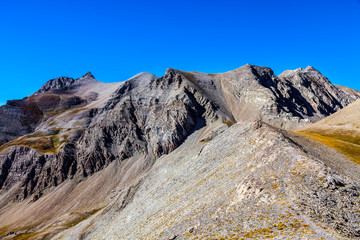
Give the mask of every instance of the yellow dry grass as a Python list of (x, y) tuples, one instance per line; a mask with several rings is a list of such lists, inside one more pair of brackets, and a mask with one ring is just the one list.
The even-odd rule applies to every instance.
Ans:
[(323, 143), (324, 144), (342, 153), (355, 162), (360, 164), (360, 138), (354, 136), (349, 134), (344, 134), (343, 132), (333, 133), (326, 133), (322, 131), (317, 131), (319, 132), (298, 132), (298, 134), (304, 135), (312, 138)]
[(296, 133), (310, 137), (342, 153), (350, 159), (355, 162), (360, 164), (360, 110), (360, 100), (357, 100), (348, 106), (342, 109), (326, 118), (319, 121), (313, 124), (300, 129)]
[(63, 143), (67, 142), (66, 137), (66, 135), (63, 137), (61, 139), (59, 134), (55, 135), (41, 136), (34, 134), (26, 135), (26, 136), (18, 138), (5, 144), (0, 147), (0, 152), (12, 146), (23, 146), (33, 148), (42, 152), (43, 153), (57, 153), (59, 148)]

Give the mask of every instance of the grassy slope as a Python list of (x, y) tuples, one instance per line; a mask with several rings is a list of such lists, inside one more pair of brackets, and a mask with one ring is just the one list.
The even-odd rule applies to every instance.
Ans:
[(5, 144), (0, 147), (0, 151), (4, 150), (9, 147), (14, 146), (23, 146), (33, 148), (40, 151), (44, 153), (57, 153), (57, 152), (59, 148), (63, 143), (67, 142), (66, 137), (67, 136), (60, 137), (60, 134), (51, 135), (45, 136), (37, 136), (35, 132), (34, 134), (30, 134), (16, 139)]
[(324, 119), (318, 122), (298, 130), (296, 133), (307, 136), (319, 141), (328, 146), (342, 153), (355, 162), (360, 164), (360, 100), (358, 100), (353, 103)]
[(342, 153), (355, 162), (360, 164), (360, 138), (353, 135), (347, 132), (340, 131), (336, 132), (314, 131), (308, 132), (298, 132), (298, 134), (304, 135), (312, 138), (323, 143), (324, 144)]

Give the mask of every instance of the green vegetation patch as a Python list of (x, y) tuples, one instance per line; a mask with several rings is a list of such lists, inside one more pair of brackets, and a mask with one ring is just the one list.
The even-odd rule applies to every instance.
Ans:
[(69, 134), (67, 133), (61, 133), (53, 135), (43, 136), (42, 136), (35, 133), (33, 134), (27, 135), (16, 139), (5, 144), (0, 147), (0, 152), (12, 146), (23, 146), (33, 148), (42, 152), (43, 153), (57, 153), (61, 145), (68, 142), (67, 138)]

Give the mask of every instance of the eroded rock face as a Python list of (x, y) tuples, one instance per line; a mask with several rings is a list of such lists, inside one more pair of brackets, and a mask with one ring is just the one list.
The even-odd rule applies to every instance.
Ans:
[[(159, 78), (149, 73), (142, 73), (121, 84), (107, 85), (98, 81), (89, 73), (78, 79), (64, 78), (50, 80), (34, 95), (19, 101), (12, 101), (0, 108), (4, 114), (0, 115), (0, 140), (5, 143), (20, 136), (27, 135), (19, 140), (8, 143), (1, 148), (4, 153), (0, 158), (0, 163), (3, 170), (1, 187), (8, 189), (20, 181), (23, 191), (17, 199), (23, 199), (32, 194), (39, 196), (46, 189), (76, 175), (87, 176), (99, 171), (115, 160), (123, 160), (138, 154), (144, 154), (149, 162), (176, 149), (194, 130), (216, 122), (229, 126), (237, 121), (248, 122), (260, 120), (275, 126), (290, 129), (296, 128), (318, 120), (345, 106), (357, 98), (356, 94), (348, 94), (333, 85), (315, 69), (310, 68), (288, 71), (277, 77), (270, 68), (247, 65), (233, 71), (219, 74), (208, 74), (168, 69), (163, 77)], [(22, 159), (28, 159), (24, 169), (12, 166), (21, 164)], [(210, 134), (206, 140), (215, 137)], [(25, 149), (16, 145), (28, 146)], [(34, 152), (33, 148), (40, 150)]]
[(180, 145), (185, 138), (197, 127), (202, 127), (208, 122), (214, 121), (218, 119), (217, 109), (211, 102), (194, 87), (186, 81), (182, 75), (173, 70), (168, 70), (163, 78), (157, 78), (152, 76), (145, 78), (135, 78), (128, 81), (114, 93), (111, 99), (106, 103), (104, 107), (98, 110), (98, 117), (85, 132), (81, 139), (79, 140), (78, 147), (83, 150), (79, 155), (79, 160), (86, 171), (91, 173), (100, 169), (114, 159), (125, 159), (131, 157), (136, 153), (147, 154), (150, 160), (170, 152)]
[(286, 71), (277, 77), (270, 68), (246, 65), (238, 69), (226, 73), (211, 75), (214, 80), (220, 82), (222, 89), (222, 93), (225, 97), (226, 103), (237, 121), (248, 120), (262, 120), (276, 126), (288, 129), (294, 129), (319, 120), (346, 106), (358, 98), (355, 94), (348, 94), (333, 85), (319, 72), (311, 67), (304, 69), (299, 69), (292, 71)]
[(360, 96), (357, 96), (356, 91), (350, 94), (345, 92), (336, 86), (331, 84), (329, 80), (325, 77), (318, 71), (312, 67), (308, 67), (305, 69), (299, 69), (292, 71), (286, 71), (279, 76), (280, 79), (290, 82), (307, 101), (308, 105), (307, 106), (308, 109), (313, 112), (313, 116), (317, 118), (316, 120), (320, 119), (331, 114), (355, 101)]
[(0, 107), (0, 145), (1, 145), (16, 138), (27, 134), (33, 132), (36, 126), (39, 121), (43, 116), (43, 114), (36, 104), (29, 102), (27, 98), (23, 100), (18, 100), (8, 101), (6, 105)]
[(18, 146), (12, 147), (1, 152), (0, 157), (0, 189), (9, 190), (15, 185), (20, 183), (19, 187), (15, 196), (15, 200), (22, 200), (35, 193), (33, 197), (35, 201), (42, 195), (44, 190), (57, 185), (75, 174), (77, 169), (76, 160), (76, 150), (73, 144), (66, 144), (63, 148), (59, 150), (58, 154), (44, 154), (34, 149), (28, 147)]
[[(91, 111), (87, 116), (90, 122), (78, 141), (76, 137), (72, 145), (69, 137), (70, 144), (66, 144), (55, 154), (43, 154), (39, 152), (32, 154), (27, 153), (29, 158), (26, 170), (22, 170), (18, 173), (19, 177), (15, 179), (9, 174), (3, 176), (4, 186), (9, 188), (19, 181), (23, 184), (24, 192), (19, 198), (20, 200), (33, 193), (39, 196), (44, 189), (54, 186), (77, 173), (86, 176), (102, 169), (115, 159), (123, 160), (137, 154), (146, 154), (150, 162), (160, 156), (170, 152), (180, 145), (193, 130), (218, 119), (223, 113), (217, 111), (217, 107), (192, 84), (187, 81), (181, 74), (173, 70), (168, 70), (164, 77), (158, 78), (150, 74), (143, 74), (124, 83), (101, 108)], [(16, 167), (22, 159), (24, 154), (19, 154), (19, 148), (9, 148), (7, 154), (14, 157), (8, 158), (3, 156), (3, 166), (11, 165)], [(28, 172), (35, 167), (37, 170), (36, 174), (29, 174)], [(43, 159), (48, 164), (43, 166), (39, 158)], [(7, 172), (13, 172), (10, 168)], [(54, 136), (58, 134), (51, 132)], [(36, 97), (43, 97), (43, 94)]]
[(80, 107), (86, 103), (86, 100), (75, 95), (65, 94), (67, 95), (59, 94), (49, 94), (45, 93), (40, 95), (27, 97), (21, 100), (14, 100), (8, 101), (6, 105), (0, 107), (0, 146), (3, 144), (22, 136), (34, 132), (41, 122), (59, 113), (60, 112), (69, 110), (73, 108)]
[[(64, 199), (57, 194), (46, 194), (69, 184), (66, 193), (76, 189), (86, 195), (89, 188), (93, 192), (102, 187), (84, 182), (93, 178), (103, 179), (108, 165), (117, 165), (119, 169), (114, 172), (121, 174), (117, 181), (124, 183), (118, 190), (111, 190), (111, 196), (107, 201), (108, 207), (95, 231), (91, 224), (80, 231), (68, 232), (69, 239), (100, 236), (118, 237), (119, 226), (123, 227), (120, 237), (139, 238), (180, 238), (192, 235), (205, 239), (208, 233), (219, 234), (218, 238), (233, 236), (240, 226), (246, 232), (236, 233), (243, 237), (267, 235), (274, 232), (283, 236), (289, 236), (294, 232), (313, 238), (344, 235), (355, 238), (359, 232), (352, 222), (359, 222), (360, 214), (353, 214), (358, 202), (359, 181), (357, 177), (360, 170), (334, 151), (328, 151), (277, 128), (295, 129), (316, 121), (351, 103), (360, 96), (358, 91), (334, 86), (316, 70), (310, 67), (286, 72), (277, 77), (270, 68), (246, 65), (233, 71), (219, 74), (209, 74), (168, 69), (163, 77), (159, 78), (149, 73), (142, 73), (122, 83), (107, 84), (99, 82), (89, 73), (78, 79), (62, 78), (50, 80), (36, 93), (22, 100), (9, 101), (7, 105), (0, 108), (0, 202), (0, 210), (14, 206), (8, 203), (21, 204), (27, 200), (36, 206), (48, 201), (56, 205)], [(327, 224), (332, 227), (329, 233), (315, 227), (320, 224)], [(221, 232), (213, 229), (214, 220), (222, 226)], [(89, 217), (96, 213), (98, 209), (78, 215)], [(43, 234), (50, 229), (43, 224), (34, 231), (44, 228)], [(137, 209), (142, 209), (148, 215), (144, 219)], [(172, 222), (175, 216), (185, 221)], [(4, 214), (0, 211), (0, 219), (7, 219)], [(26, 210), (28, 214), (33, 211), (41, 215), (38, 210)], [(151, 219), (151, 225), (141, 221)], [(58, 226), (55, 220), (48, 226)], [(110, 226), (110, 232), (101, 226)], [(164, 221), (172, 225), (167, 228)], [(347, 179), (347, 172), (353, 172)], [(76, 203), (80, 210), (82, 203)], [(59, 226), (60, 231), (68, 230)], [(283, 230), (285, 222), (288, 230)], [(279, 219), (275, 223), (270, 219)], [(137, 219), (135, 224), (131, 217)]]

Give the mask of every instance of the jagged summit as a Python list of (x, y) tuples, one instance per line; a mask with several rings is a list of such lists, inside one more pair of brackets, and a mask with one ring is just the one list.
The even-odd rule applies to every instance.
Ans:
[(310, 71), (310, 70), (314, 70), (319, 71), (317, 70), (313, 67), (309, 65), (309, 66), (306, 67), (305, 70)]
[(260, 119), (274, 125), (286, 128), (294, 128), (314, 122), (332, 113), (354, 101), (357, 97), (353, 95), (349, 95), (342, 90), (333, 85), (319, 72), (310, 66), (305, 69), (300, 69), (287, 71), (278, 77), (275, 75), (271, 68), (265, 67), (261, 67), (248, 64), (226, 73), (212, 74), (205, 74), (193, 72), (179, 72), (188, 79), (206, 91), (209, 96), (230, 112), (236, 121)]
[[(287, 71), (277, 77), (270, 68), (247, 64), (229, 72), (214, 74), (167, 69), (164, 76), (158, 77), (150, 73), (140, 73), (121, 83), (105, 83), (97, 81), (90, 72), (75, 80), (66, 77), (49, 80), (37, 93), (24, 99), (11, 101), (0, 109), (0, 239), (4, 236), (21, 238), (31, 234), (36, 238), (92, 239), (96, 238), (137, 239), (181, 239), (191, 235), (202, 238), (210, 235), (220, 239), (236, 235), (240, 238), (262, 238), (262, 234), (289, 237), (294, 231), (300, 237), (338, 236), (346, 234), (351, 237), (359, 233), (352, 223), (360, 221), (360, 214), (354, 211), (360, 202), (356, 194), (359, 190), (358, 177), (346, 176), (349, 172), (359, 177), (360, 168), (348, 163), (344, 157), (315, 143), (299, 138), (289, 131), (311, 124), (346, 106), (360, 97), (357, 91), (332, 85), (321, 73), (311, 67)], [(340, 216), (346, 216), (348, 221), (334, 221)]]
[(56, 89), (60, 89), (69, 86), (75, 82), (75, 79), (67, 77), (60, 77), (58, 78), (52, 79), (47, 82), (36, 92), (32, 95), (37, 95), (46, 92)]
[(52, 79), (47, 82), (37, 91), (32, 95), (38, 95), (46, 92), (50, 92), (50, 91), (63, 89), (72, 85), (75, 83), (78, 83), (84, 81), (88, 81), (95, 80), (94, 76), (89, 72), (88, 72), (80, 78), (76, 79), (68, 77), (61, 77), (53, 79)]
[(286, 70), (279, 75), (278, 77), (288, 77), (290, 75), (294, 75), (298, 74), (297, 75), (313, 71), (318, 73), (321, 74), (320, 72), (313, 67), (311, 66), (307, 66), (305, 69), (300, 67), (301, 68), (299, 68), (292, 70)]
[[(117, 94), (125, 89), (132, 90), (133, 94), (143, 95), (143, 88), (151, 89), (155, 87), (161, 87), (156, 94), (160, 96), (171, 96), (174, 82), (183, 91), (187, 92), (189, 87), (195, 89), (197, 93), (203, 96), (216, 108), (221, 119), (236, 121), (262, 120), (276, 126), (287, 128), (297, 128), (318, 120), (349, 104), (360, 96), (357, 91), (332, 85), (320, 72), (309, 66), (305, 69), (289, 70), (276, 77), (271, 68), (246, 64), (246, 65), (226, 73), (210, 74), (195, 72), (189, 72), (168, 68), (163, 78), (159, 78), (150, 73), (140, 73), (124, 82), (114, 83), (103, 83), (96, 80), (90, 72), (77, 79), (62, 77), (50, 80), (29, 98), (22, 101), (10, 101), (8, 105), (2, 107), (3, 110), (17, 107), (18, 114), (11, 119), (12, 125), (16, 124), (19, 127), (9, 129), (6, 126), (10, 120), (5, 113), (3, 117), (3, 128), (8, 130), (0, 133), (0, 139), (5, 142), (27, 133), (33, 132), (37, 125), (61, 128), (65, 119), (56, 121), (40, 121), (45, 118), (47, 111), (72, 107), (101, 108), (114, 98), (113, 94)], [(52, 93), (58, 96), (51, 96), (51, 100), (41, 97), (46, 93)], [(55, 122), (56, 126), (49, 124)], [(71, 126), (71, 120), (67, 125)]]
[(239, 72), (250, 71), (256, 71), (262, 69), (262, 71), (268, 71), (273, 72), (271, 68), (267, 67), (254, 65), (248, 63), (244, 65), (235, 69), (222, 73), (216, 73), (213, 75), (220, 74), (226, 74), (231, 73), (235, 74)]
[(80, 82), (84, 83), (97, 81), (94, 76), (93, 76), (91, 72), (88, 72), (81, 77), (75, 80), (75, 83), (79, 83)]
[(68, 77), (61, 77), (53, 79), (52, 79), (47, 82), (37, 91), (32, 95), (38, 95), (43, 93), (50, 92), (56, 90), (64, 89), (76, 83), (80, 83), (80, 82), (84, 83), (89, 82), (96, 81), (94, 76), (93, 76), (91, 72), (88, 72), (81, 77), (77, 79), (72, 78)]
[(95, 79), (95, 78), (92, 74), (91, 72), (88, 72), (81, 77), (82, 78), (91, 78)]

